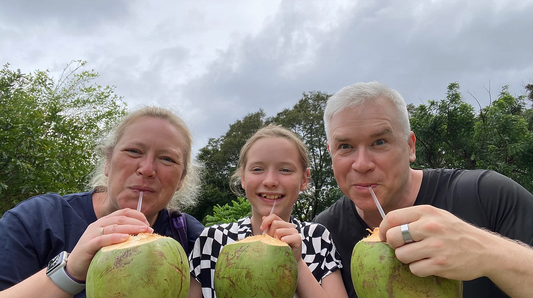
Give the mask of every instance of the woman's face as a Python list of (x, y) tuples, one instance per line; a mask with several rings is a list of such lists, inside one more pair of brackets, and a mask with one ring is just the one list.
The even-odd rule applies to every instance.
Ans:
[(184, 163), (184, 153), (185, 139), (182, 132), (165, 120), (149, 117), (143, 117), (138, 119), (126, 128), (122, 136), (118, 141), (107, 161), (105, 172), (109, 179), (108, 186), (109, 206), (107, 206), (109, 212), (124, 208), (136, 209), (140, 193), (143, 192), (143, 199), (141, 211), (145, 214), (149, 222), (156, 219), (157, 213), (169, 203), (175, 191), (181, 187), (183, 181)]

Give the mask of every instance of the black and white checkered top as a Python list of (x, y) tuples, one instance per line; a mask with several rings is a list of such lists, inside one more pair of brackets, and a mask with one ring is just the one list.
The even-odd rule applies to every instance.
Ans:
[[(196, 241), (193, 249), (189, 257), (191, 275), (202, 285), (203, 298), (215, 298), (216, 296), (214, 289), (214, 274), (216, 261), (223, 246), (252, 235), (251, 218), (247, 217), (241, 219), (235, 223), (215, 225), (205, 228)], [(339, 255), (327, 229), (320, 224), (308, 222), (301, 222), (291, 217), (291, 223), (295, 224), (297, 230), (302, 236), (302, 259), (307, 265), (318, 282), (321, 283), (322, 279), (342, 266)]]

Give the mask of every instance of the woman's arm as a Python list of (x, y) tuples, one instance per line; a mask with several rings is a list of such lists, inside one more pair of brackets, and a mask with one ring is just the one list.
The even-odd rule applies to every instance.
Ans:
[[(101, 247), (123, 242), (128, 239), (129, 235), (154, 231), (149, 226), (144, 215), (137, 211), (129, 209), (122, 209), (100, 219), (89, 225), (70, 254), (66, 264), (67, 272), (77, 280), (85, 281), (89, 265), (92, 259), (96, 253)], [(58, 287), (46, 273), (46, 269), (43, 269), (15, 285), (1, 292), (0, 293), (0, 298), (9, 297), (73, 297), (73, 295), (69, 294)]]
[(66, 298), (74, 296), (64, 291), (55, 284), (46, 274), (46, 269), (43, 269), (21, 282), (5, 290), (0, 292), (0, 298), (24, 298), (28, 297), (57, 298)]

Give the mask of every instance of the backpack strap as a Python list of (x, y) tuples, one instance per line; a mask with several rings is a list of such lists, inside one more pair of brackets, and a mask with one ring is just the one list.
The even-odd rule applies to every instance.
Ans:
[(186, 219), (184, 214), (177, 210), (172, 210), (168, 209), (170, 226), (172, 232), (173, 238), (177, 240), (182, 246), (187, 255), (189, 254), (189, 248), (187, 234), (187, 228)]

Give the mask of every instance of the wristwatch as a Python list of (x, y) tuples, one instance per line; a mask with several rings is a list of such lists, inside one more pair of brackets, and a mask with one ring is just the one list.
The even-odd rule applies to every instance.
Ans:
[(66, 269), (66, 265), (69, 253), (64, 250), (55, 257), (49, 261), (46, 272), (46, 275), (51, 278), (54, 283), (66, 292), (70, 294), (75, 295), (85, 290), (85, 283), (76, 280), (67, 273)]

